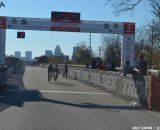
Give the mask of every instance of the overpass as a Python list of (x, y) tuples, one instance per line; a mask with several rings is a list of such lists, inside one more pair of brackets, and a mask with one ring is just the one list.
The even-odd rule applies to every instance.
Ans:
[(21, 130), (42, 129), (51, 129), (64, 130), (68, 129), (87, 130), (102, 130), (106, 129), (113, 130), (128, 130), (137, 129), (152, 128), (156, 130), (160, 128), (159, 123), (160, 117), (160, 113), (152, 113), (140, 107), (134, 107), (130, 104), (112, 95), (99, 87), (94, 87), (84, 82), (81, 82), (73, 78), (65, 79), (60, 76), (57, 82), (48, 83), (47, 78), (47, 69), (45, 68), (28, 66), (22, 67), (16, 71), (15, 75), (13, 75), (11, 80), (9, 80), (9, 84), (5, 90), (0, 92), (0, 129), (4, 130), (11, 129)]

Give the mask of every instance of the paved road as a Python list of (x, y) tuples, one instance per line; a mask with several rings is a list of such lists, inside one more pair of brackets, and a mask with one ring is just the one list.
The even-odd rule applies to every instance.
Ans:
[(78, 82), (74, 80), (68, 79), (69, 80), (64, 79), (60, 76), (57, 82), (53, 81), (51, 85), (47, 81), (47, 73), (46, 69), (42, 68), (30, 67), (26, 67), (24, 71), (22, 70), (17, 72), (16, 76), (10, 81), (10, 85), (8, 87), (5, 92), (0, 92), (0, 130), (130, 130), (135, 129), (132, 127), (141, 127), (145, 126), (160, 127), (160, 116), (150, 113), (144, 110), (138, 109), (132, 107), (128, 104), (106, 93), (99, 88), (89, 86), (86, 84)]

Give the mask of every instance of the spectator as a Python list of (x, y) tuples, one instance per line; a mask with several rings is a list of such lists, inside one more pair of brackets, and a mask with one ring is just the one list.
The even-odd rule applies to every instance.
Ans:
[(147, 63), (145, 59), (144, 61), (144, 56), (142, 54), (140, 57), (139, 68), (138, 66), (139, 72), (139, 74), (142, 75), (147, 75)]
[(92, 61), (92, 69), (97, 69), (97, 62), (95, 58), (93, 58)]
[(89, 68), (89, 64), (87, 62), (86, 67), (87, 68)]
[(68, 76), (68, 68), (67, 64), (65, 64), (64, 69), (63, 78), (67, 78)]
[(100, 59), (98, 64), (98, 66), (97, 64), (98, 69), (103, 70), (103, 63)]
[(123, 75), (132, 74), (133, 70), (133, 67), (131, 67), (129, 61), (126, 61), (126, 65), (124, 65), (123, 70)]

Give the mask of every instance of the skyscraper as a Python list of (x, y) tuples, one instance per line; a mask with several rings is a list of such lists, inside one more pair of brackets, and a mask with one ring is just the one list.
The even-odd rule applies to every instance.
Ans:
[(77, 52), (81, 47), (73, 47), (73, 50), (72, 59), (74, 63), (76, 61), (75, 56)]
[(63, 52), (62, 54), (61, 49), (59, 45), (57, 45), (54, 51), (54, 56), (63, 56)]
[(19, 51), (15, 51), (15, 57), (20, 59), (21, 55), (21, 52)]
[(53, 56), (52, 50), (45, 50), (45, 56), (51, 57), (52, 56)]
[(32, 59), (32, 51), (26, 51), (25, 53), (26, 61), (31, 61)]

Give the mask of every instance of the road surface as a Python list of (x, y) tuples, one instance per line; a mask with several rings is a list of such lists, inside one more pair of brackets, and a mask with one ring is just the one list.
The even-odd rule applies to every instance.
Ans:
[(159, 128), (160, 129), (160, 117), (159, 113), (150, 113), (145, 110), (135, 108), (124, 102), (114, 97), (97, 87), (92, 87), (84, 83), (79, 82), (71, 79), (64, 79), (60, 76), (57, 82), (52, 81), (51, 84), (47, 82), (47, 71), (45, 68), (31, 67), (25, 67), (25, 69), (20, 69), (10, 82), (10, 84), (5, 91), (0, 92), (0, 130), (129, 130), (142, 128), (147, 127), (151, 127), (156, 130)]

